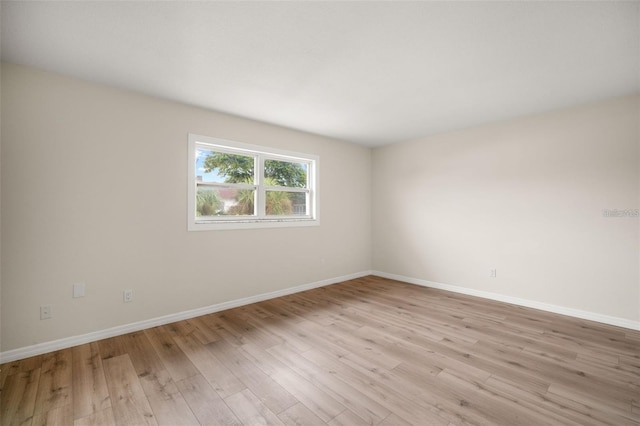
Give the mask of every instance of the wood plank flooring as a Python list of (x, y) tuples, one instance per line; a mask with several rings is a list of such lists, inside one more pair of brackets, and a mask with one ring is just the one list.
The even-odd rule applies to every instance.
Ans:
[(0, 374), (0, 424), (5, 425), (314, 425), (346, 426), (369, 425), (391, 426), (421, 425), (640, 425), (640, 332), (376, 277), (367, 277), (1, 365)]

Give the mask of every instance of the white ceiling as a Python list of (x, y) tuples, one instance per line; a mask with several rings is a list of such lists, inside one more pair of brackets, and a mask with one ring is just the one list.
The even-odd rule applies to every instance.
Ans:
[(250, 118), (367, 145), (376, 146), (640, 91), (640, 3), (636, 2), (297, 2), (122, 2), (1, 1), (1, 56), (4, 61), (26, 65)]

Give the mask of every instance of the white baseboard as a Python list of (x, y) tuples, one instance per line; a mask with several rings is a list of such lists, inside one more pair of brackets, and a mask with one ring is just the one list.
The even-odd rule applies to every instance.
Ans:
[(386, 278), (401, 281), (422, 286), (444, 290), (508, 303), (574, 317), (597, 322), (626, 328), (634, 330), (640, 330), (640, 321), (636, 321), (570, 308), (524, 299), (478, 290), (453, 285), (434, 282), (410, 277), (373, 270), (370, 274)]
[(262, 294), (239, 299), (159, 317), (114, 327), (81, 335), (41, 343), (0, 353), (0, 364), (75, 346), (99, 340), (179, 321), (250, 304), (333, 284), (370, 275), (371, 271), (360, 272), (310, 283)]
[(70, 337), (16, 349), (0, 353), (0, 364), (75, 346), (95, 341), (204, 315), (308, 290), (370, 275), (374, 275), (427, 287), (440, 289), (532, 308), (635, 330), (640, 330), (640, 322), (626, 319), (539, 302), (447, 284), (440, 283), (394, 274), (378, 271), (363, 271), (361, 272), (310, 283), (249, 297), (230, 301), (195, 309), (114, 327), (77, 336)]

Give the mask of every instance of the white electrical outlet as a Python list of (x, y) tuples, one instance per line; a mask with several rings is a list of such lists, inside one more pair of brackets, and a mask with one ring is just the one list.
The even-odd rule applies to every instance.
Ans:
[(494, 278), (498, 277), (497, 276), (497, 270), (494, 268), (493, 268), (489, 270), (489, 277)]
[(129, 289), (123, 291), (123, 300), (125, 303), (132, 302), (133, 298), (133, 290)]
[(51, 305), (45, 305), (40, 307), (40, 318), (41, 320), (50, 319), (52, 318), (52, 309)]

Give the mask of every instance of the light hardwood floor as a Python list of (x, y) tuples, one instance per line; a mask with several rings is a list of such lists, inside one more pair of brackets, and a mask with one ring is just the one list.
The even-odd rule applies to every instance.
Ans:
[(202, 424), (217, 425), (379, 425), (383, 426), (472, 424), (529, 425), (556, 424), (583, 425), (640, 425), (640, 332), (375, 277), (367, 277), (355, 280), (5, 364), (0, 373), (2, 425)]

